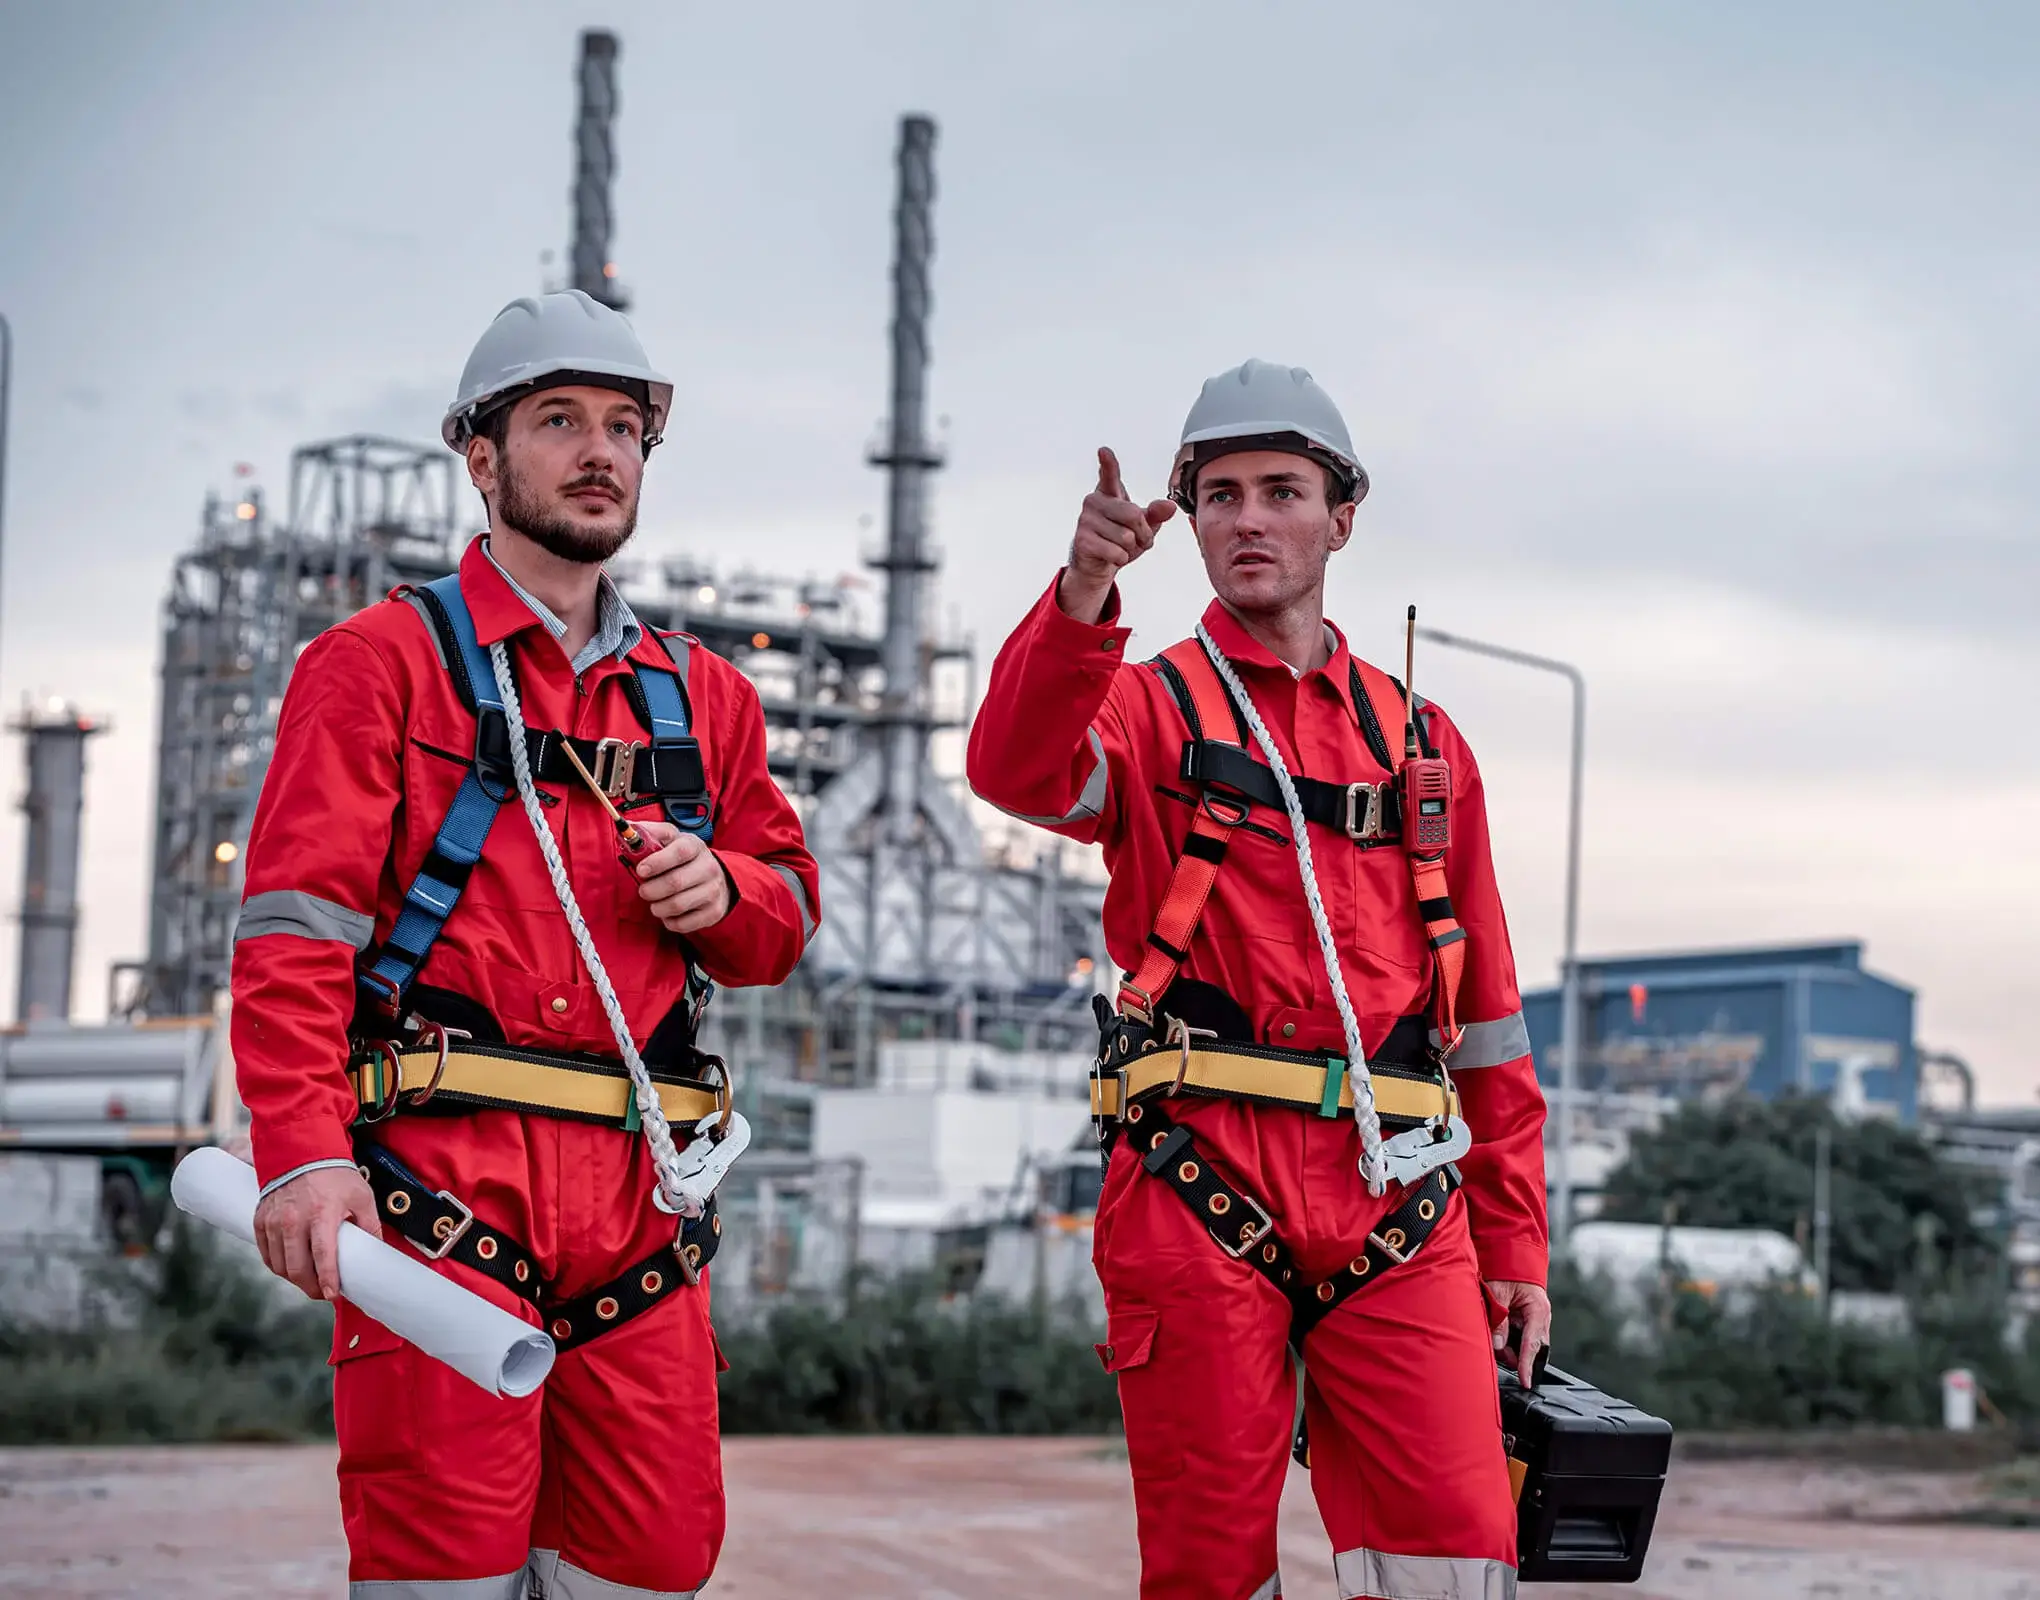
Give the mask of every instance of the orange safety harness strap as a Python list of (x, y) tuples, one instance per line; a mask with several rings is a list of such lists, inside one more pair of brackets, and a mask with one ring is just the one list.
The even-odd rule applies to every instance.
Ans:
[[(1457, 1018), (1457, 1004), (1465, 967), (1467, 935), (1456, 919), (1449, 896), (1443, 850), (1419, 853), (1414, 843), (1414, 808), (1405, 796), (1403, 847), (1411, 872), (1417, 905), (1433, 955), (1434, 977), (1431, 1010), (1441, 1053), (1447, 1057), (1458, 1045), (1462, 1030)], [(1403, 687), (1387, 674), (1355, 657), (1355, 666), (1369, 703), (1386, 739), (1392, 770), (1400, 778), (1405, 758), (1403, 743), (1395, 737), (1395, 731), (1408, 725)]]
[[(1170, 986), (1183, 962), (1226, 854), (1233, 828), (1247, 816), (1248, 804), (1213, 793), (1207, 786), (1145, 942), (1140, 966), (1132, 978), (1122, 982), (1118, 995), (1118, 1014), (1153, 1024), (1155, 1004)], [(1189, 699), (1185, 709), (1193, 734), (1214, 742), (1240, 746), (1237, 718), (1224, 688), (1194, 639), (1173, 646), (1161, 656)]]

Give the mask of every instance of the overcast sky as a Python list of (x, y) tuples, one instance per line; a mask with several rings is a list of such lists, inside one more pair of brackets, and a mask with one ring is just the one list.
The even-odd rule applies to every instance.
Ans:
[[(894, 5), (0, 4), (0, 307), (17, 332), (0, 695), (65, 694), (116, 721), (92, 753), (79, 1008), (102, 1008), (106, 962), (143, 951), (159, 606), (170, 562), (240, 460), (280, 499), (294, 445), (356, 430), (429, 440), (476, 334), (566, 246), (577, 30), (606, 24), (622, 35), (616, 252), (648, 348), (678, 382), (677, 415), (648, 478), (641, 547), (826, 575), (854, 568), (883, 486), (861, 457), (884, 406), (892, 156), (902, 111), (938, 118), (933, 397), (951, 460), (933, 495), (944, 607), (990, 651), (1057, 567), (1099, 442), (1119, 448), (1135, 489), (1154, 493), (1200, 380), (1251, 355), (1309, 366), (1343, 406), (1375, 485), (1328, 601), (1361, 652), (1392, 662), (1400, 614), (1579, 662), (1590, 681), (1583, 941), (1587, 953), (1855, 936), (1873, 968), (1919, 989), (1921, 1040), (1971, 1056), (1990, 1099), (2032, 1101), (2040, 955), (2040, 466), (2037, 462), (2040, 12), (2026, 6), (1148, 4)], [(1417, 671), (1480, 753), (1523, 981), (1548, 981), (1559, 949), (1567, 704), (1559, 681), (1433, 649)], [(1178, 524), (1126, 586), (1144, 654), (1182, 636), (1203, 602), (1202, 572)], [(0, 893), (18, 882), (18, 818), (0, 830)]]

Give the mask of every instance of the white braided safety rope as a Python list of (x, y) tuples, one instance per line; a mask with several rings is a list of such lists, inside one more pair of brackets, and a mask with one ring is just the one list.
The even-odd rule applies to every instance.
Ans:
[(508, 727), (510, 751), (519, 797), (542, 854), (557, 898), (594, 986), (630, 1077), (644, 1137), (650, 1149), (659, 1182), (655, 1197), (664, 1211), (683, 1216), (699, 1216), (703, 1207), (684, 1191), (680, 1158), (667, 1119), (572, 890), (557, 843), (545, 819), (531, 773), (520, 701), (504, 642), (498, 641), (488, 648)]
[(1245, 717), (1249, 731), (1273, 772), (1291, 824), (1302, 887), (1342, 1028), (1347, 1054), (1347, 1070), (1363, 1147), (1360, 1170), (1371, 1195), (1378, 1197), (1386, 1192), (1388, 1171), (1382, 1149), (1382, 1134), (1364, 1050), (1314, 869), (1307, 825), (1291, 776), (1250, 695), (1233, 666), (1200, 621), (1196, 629), (1197, 639)]

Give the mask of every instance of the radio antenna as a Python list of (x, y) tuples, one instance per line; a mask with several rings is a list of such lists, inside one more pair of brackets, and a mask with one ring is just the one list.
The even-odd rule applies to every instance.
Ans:
[(1406, 636), (1405, 687), (1407, 717), (1405, 736), (1405, 758), (1414, 759), (1419, 755), (1413, 675), (1414, 649), (1414, 635), (1417, 613), (1417, 607), (1413, 603), (1408, 606)]

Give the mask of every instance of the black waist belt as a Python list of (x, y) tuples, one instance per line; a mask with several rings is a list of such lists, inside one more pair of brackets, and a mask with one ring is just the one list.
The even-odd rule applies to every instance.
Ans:
[[(1338, 784), (1303, 776), (1292, 778), (1305, 819), (1342, 832), (1362, 846), (1399, 842), (1401, 829), (1400, 799), (1393, 782)], [(1216, 784), (1286, 817), (1286, 806), (1271, 769), (1236, 745), (1192, 740), (1184, 744), (1178, 773), (1186, 782)]]
[(432, 1191), (386, 1148), (359, 1138), (355, 1148), (361, 1171), (376, 1196), (379, 1217), (431, 1260), (455, 1260), (501, 1285), (541, 1312), (547, 1332), (562, 1352), (584, 1344), (644, 1312), (683, 1285), (693, 1285), (718, 1248), (722, 1226), (712, 1197), (700, 1218), (687, 1221), (675, 1243), (659, 1249), (594, 1290), (570, 1299), (556, 1298), (538, 1272), (531, 1251), (513, 1237), (481, 1222), (467, 1205), (446, 1190)]

